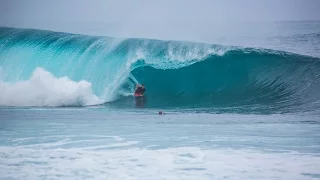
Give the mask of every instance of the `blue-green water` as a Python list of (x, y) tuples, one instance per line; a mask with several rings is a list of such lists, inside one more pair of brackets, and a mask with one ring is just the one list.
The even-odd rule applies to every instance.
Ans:
[(306, 179), (319, 178), (319, 153), (320, 149), (319, 138), (319, 116), (289, 115), (257, 115), (219, 114), (168, 112), (164, 116), (159, 116), (153, 111), (144, 111), (110, 110), (102, 108), (20, 109), (1, 109), (0, 114), (1, 123), (0, 136), (1, 147), (0, 160), (0, 169), (1, 179), (197, 179)]
[[(258, 48), (177, 41), (167, 41), (144, 39), (124, 39), (108, 37), (101, 37), (36, 30), (0, 28), (0, 179), (291, 179), (319, 179), (320, 131), (319, 111), (320, 105), (320, 54), (316, 45), (320, 45), (319, 32), (300, 31), (296, 29), (291, 29), (271, 38), (269, 43)], [(132, 96), (136, 83), (144, 83), (146, 87), (146, 103), (143, 108), (135, 108), (135, 100)], [(297, 23), (297, 27), (306, 29), (306, 23)], [(283, 43), (272, 46), (275, 40)], [(165, 115), (158, 115), (158, 111), (164, 111)]]

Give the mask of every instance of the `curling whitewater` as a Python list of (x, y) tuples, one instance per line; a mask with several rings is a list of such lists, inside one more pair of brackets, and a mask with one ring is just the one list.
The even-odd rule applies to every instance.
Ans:
[(87, 106), (103, 104), (110, 106), (130, 108), (134, 106), (134, 101), (132, 94), (136, 83), (144, 83), (147, 88), (147, 103), (146, 108), (173, 108), (221, 110), (281, 113), (292, 112), (315, 111), (319, 106), (320, 94), (318, 90), (320, 86), (320, 63), (319, 58), (279, 51), (271, 50), (214, 45), (188, 42), (166, 41), (143, 39), (127, 39), (90, 36), (35, 30), (0, 28), (0, 76), (1, 106)]

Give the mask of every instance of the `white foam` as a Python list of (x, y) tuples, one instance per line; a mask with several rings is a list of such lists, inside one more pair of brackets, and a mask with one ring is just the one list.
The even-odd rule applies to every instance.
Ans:
[(318, 156), (295, 153), (282, 154), (280, 153), (265, 153), (247, 150), (226, 150), (203, 149), (195, 147), (186, 147), (162, 149), (155, 150), (134, 148), (126, 149), (115, 149), (98, 151), (94, 150), (68, 149), (63, 149), (59, 148), (46, 150), (15, 147), (0, 147), (0, 173), (4, 179), (71, 179), (146, 179), (221, 179), (283, 179), (287, 180), (298, 179), (312, 179), (311, 175), (319, 175), (320, 157)]
[(93, 94), (92, 87), (91, 83), (83, 80), (78, 82), (73, 81), (67, 77), (63, 77), (59, 78), (55, 77), (49, 72), (39, 67), (35, 69), (35, 70), (29, 80), (11, 83), (0, 81), (0, 105), (3, 106), (81, 106), (94, 105), (99, 104), (104, 102)]
[(196, 61), (202, 60), (206, 58), (211, 55), (215, 55), (222, 56), (227, 52), (233, 48), (229, 47), (223, 47), (215, 46), (204, 44), (192, 44), (184, 46), (178, 46), (176, 44), (172, 45), (169, 45), (166, 57), (169, 61), (172, 61), (185, 62), (197, 60)]

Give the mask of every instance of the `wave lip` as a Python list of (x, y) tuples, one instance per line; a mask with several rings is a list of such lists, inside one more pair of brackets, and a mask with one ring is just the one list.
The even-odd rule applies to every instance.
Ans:
[(55, 77), (50, 73), (41, 68), (37, 68), (33, 73), (29, 80), (12, 83), (0, 82), (0, 90), (1, 94), (0, 99), (0, 105), (3, 106), (83, 106), (94, 105), (103, 103), (104, 102), (92, 93), (91, 83), (85, 81), (75, 82), (66, 77), (58, 78)]

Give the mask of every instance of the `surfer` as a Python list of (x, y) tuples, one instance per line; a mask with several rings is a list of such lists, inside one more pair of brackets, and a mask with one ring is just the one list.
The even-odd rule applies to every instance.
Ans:
[(138, 97), (136, 96), (144, 96), (145, 89), (144, 84), (140, 85), (137, 85), (136, 88), (134, 95), (134, 96)]
[(138, 85), (137, 84), (136, 89), (134, 93), (136, 104), (137, 107), (143, 107), (146, 101), (145, 97), (144, 96), (145, 88), (143, 83), (142, 85)]

